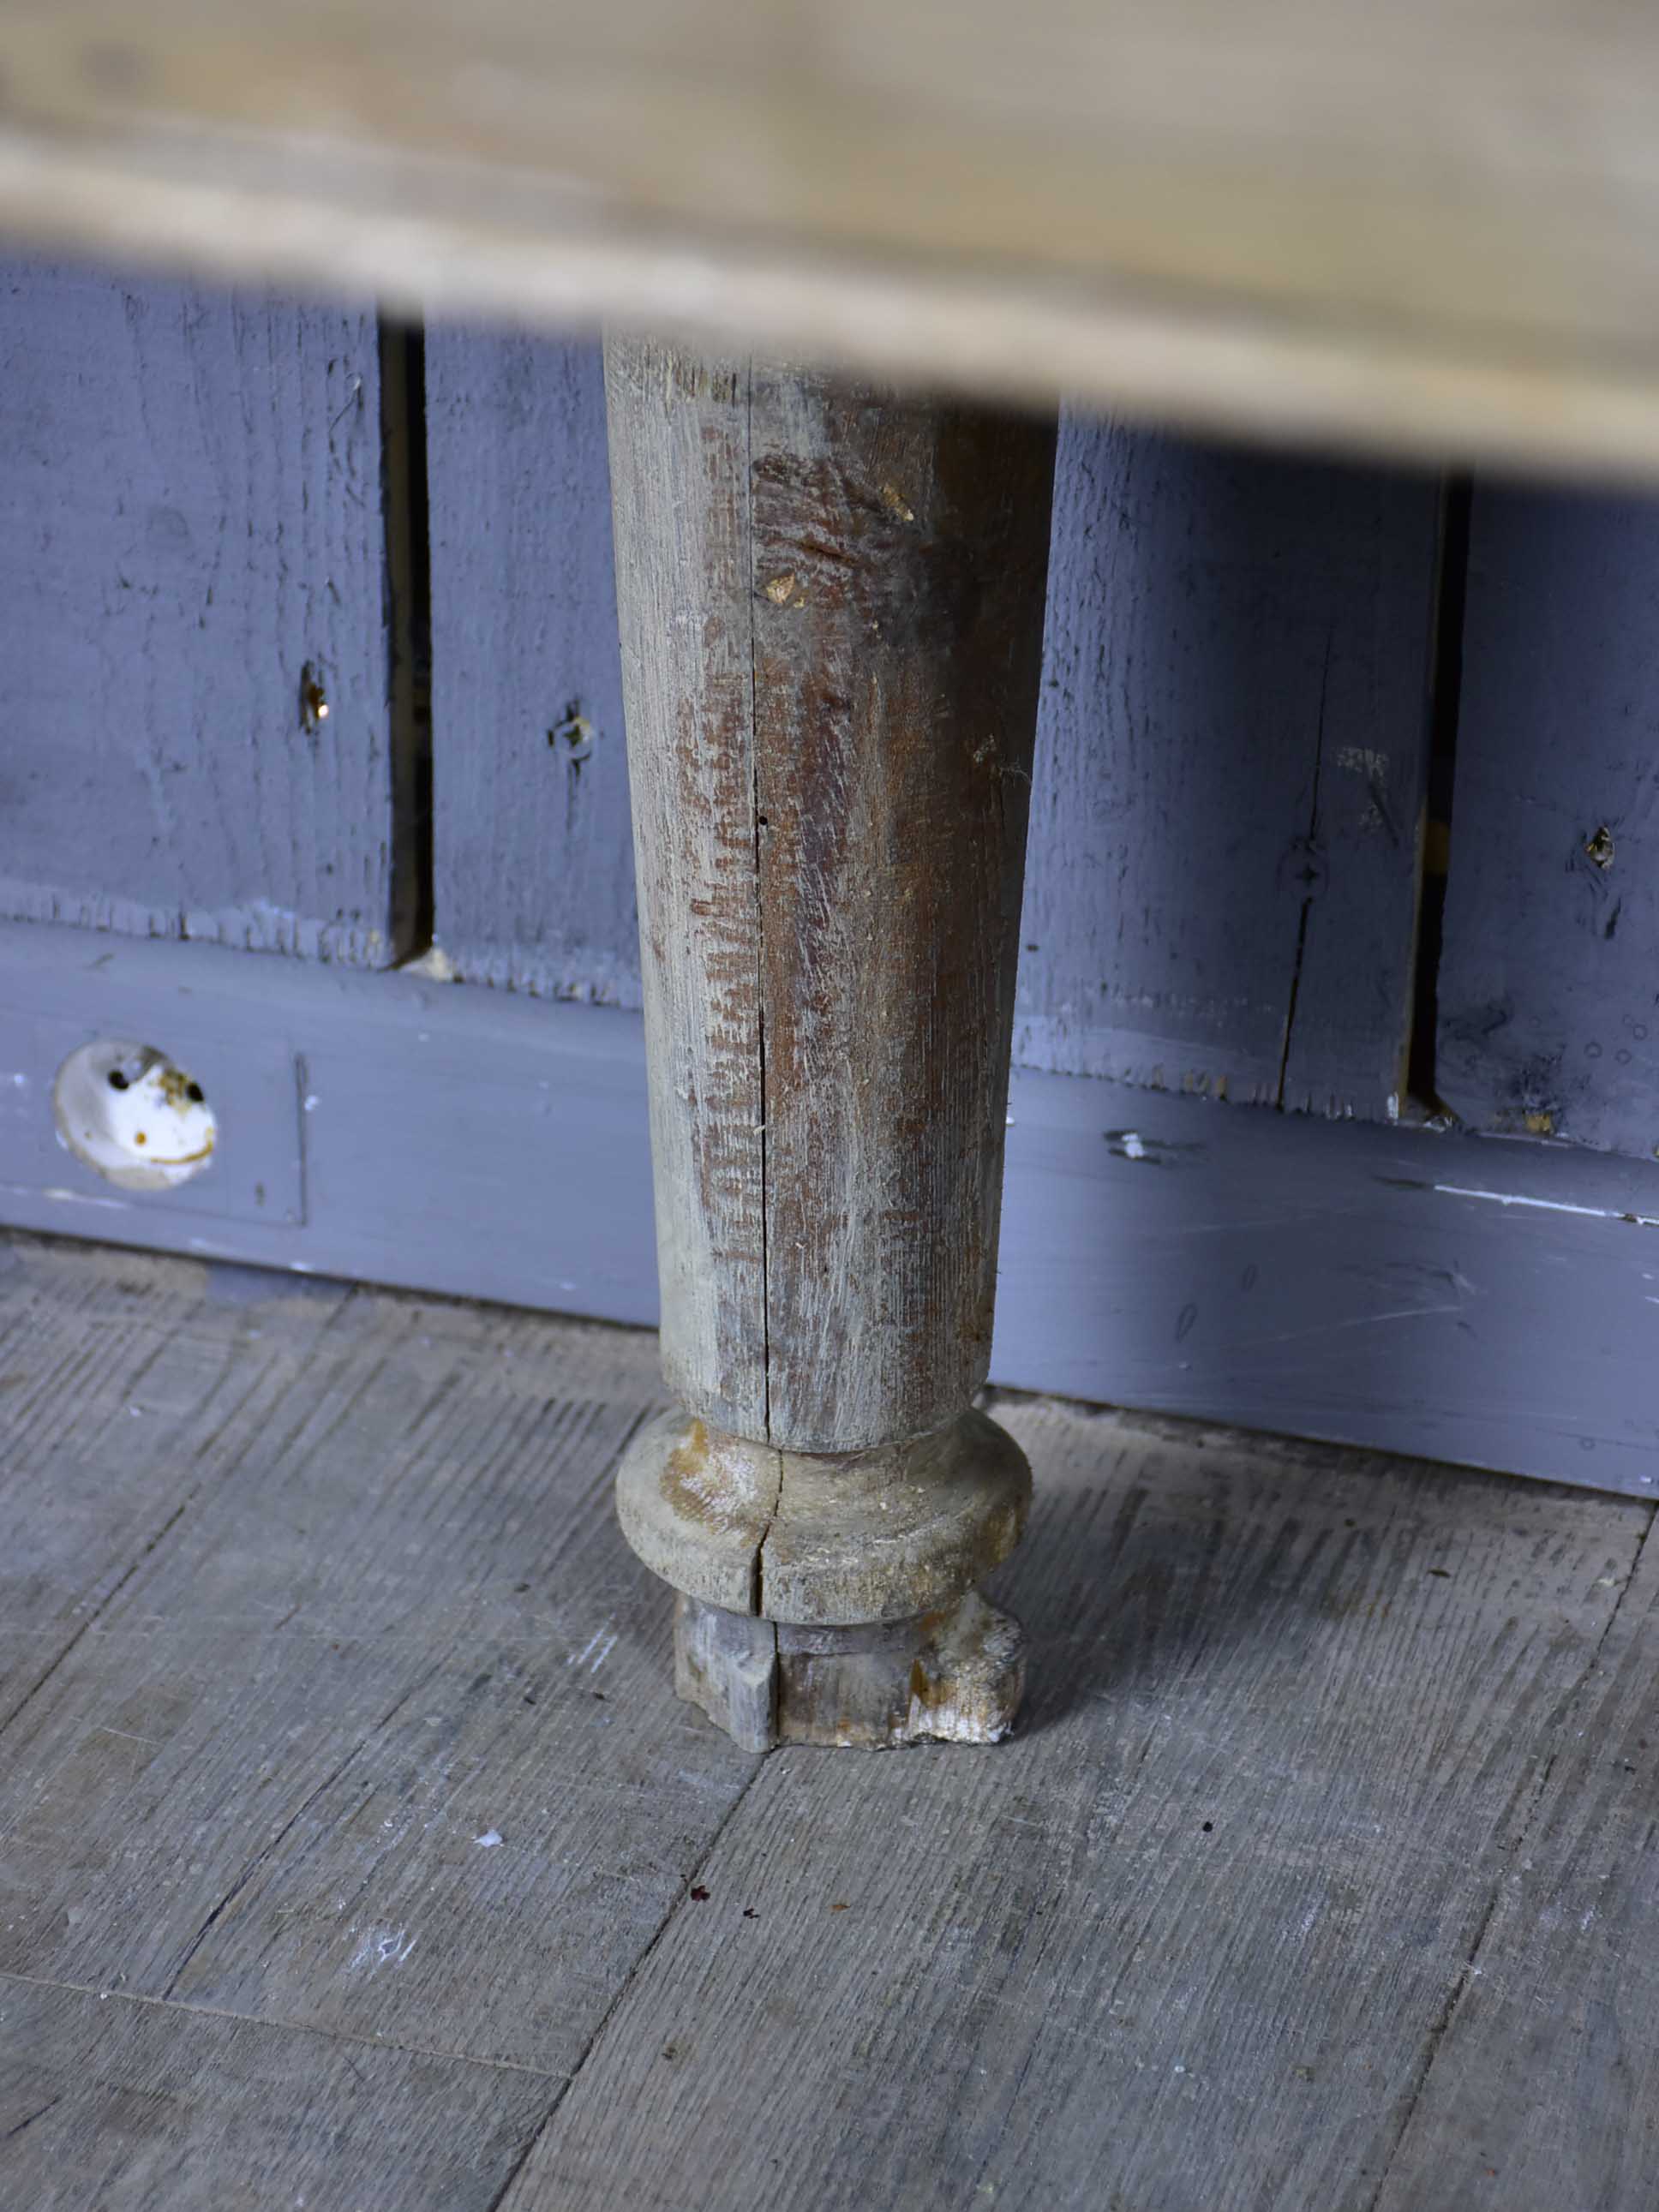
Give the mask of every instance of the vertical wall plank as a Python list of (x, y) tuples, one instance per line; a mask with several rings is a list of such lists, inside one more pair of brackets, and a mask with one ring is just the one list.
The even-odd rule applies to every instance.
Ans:
[(1024, 1065), (1335, 1113), (1381, 1116), (1399, 1085), (1408, 1021), (1438, 494), (1429, 477), (1282, 459), (1131, 433), (1075, 416), (1063, 424), (1057, 476), (1043, 707), (1035, 784), (1015, 1054)]
[(6, 738), (0, 773), (0, 913), (378, 964), (395, 957), (402, 920), (391, 721), (376, 320), (371, 313), (14, 262), (0, 270), (0, 699)]
[[(1430, 477), (1285, 460), (1157, 438), (1075, 416), (1064, 427), (1057, 483), (1043, 720), (1036, 778), (1016, 1056), (1024, 1065), (1381, 1117), (1398, 1085), (1408, 1022), (1438, 500)], [(458, 973), (551, 994), (638, 1004), (639, 991), (597, 348), (496, 334), (433, 331), (427, 343), (433, 554), (436, 931)], [(548, 734), (574, 706), (592, 726), (592, 750), (580, 762)]]
[(1659, 1148), (1659, 500), (1480, 483), (1474, 493), (1444, 948), (1438, 982), (1437, 1087), (1445, 1101), (1473, 1127), (1553, 1135), (1645, 1156)]
[(598, 345), (434, 327), (427, 336), (427, 414), (432, 581), (435, 935), (460, 975), (555, 995), (640, 1005), (636, 921), (614, 587), (602, 369)]

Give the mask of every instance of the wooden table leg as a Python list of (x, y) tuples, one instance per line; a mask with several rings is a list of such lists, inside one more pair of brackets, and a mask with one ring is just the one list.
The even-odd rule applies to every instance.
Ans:
[(635, 1440), (617, 1479), (621, 1522), (640, 1558), (675, 1588), (678, 1686), (744, 1744), (995, 1740), (1011, 1725), (1024, 1678), (1021, 1634), (974, 1586), (1019, 1540), (1030, 1472), (1015, 1443), (970, 1402), (986, 1377), (992, 1328), (1014, 976), (1042, 626), (1054, 453), (1053, 422), (873, 392), (803, 369), (626, 338), (605, 349), (619, 604), (635, 831), (665, 1373), (681, 1406)]

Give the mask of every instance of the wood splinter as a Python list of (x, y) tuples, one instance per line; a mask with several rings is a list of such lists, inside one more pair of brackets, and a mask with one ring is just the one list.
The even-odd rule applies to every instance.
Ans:
[(975, 1586), (1018, 1542), (1030, 1491), (1024, 1455), (971, 1401), (987, 1377), (994, 1304), (1013, 988), (1042, 627), (1054, 441), (1053, 422), (870, 391), (789, 365), (705, 359), (671, 343), (613, 338), (605, 349), (618, 591), (636, 850), (665, 1376), (680, 1404), (634, 1439), (617, 1477), (618, 1516), (634, 1550), (676, 1589), (676, 1686), (744, 1745), (995, 1741), (1010, 1729), (1023, 1687), (1022, 1632)]

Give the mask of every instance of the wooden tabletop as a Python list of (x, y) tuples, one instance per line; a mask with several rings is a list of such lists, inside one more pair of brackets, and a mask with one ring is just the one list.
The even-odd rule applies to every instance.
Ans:
[(1018, 8), (975, 0), (155, 0), (138, 19), (114, 0), (9, 0), (0, 17), (0, 224), (48, 242), (376, 294), (393, 305), (540, 320), (617, 319), (1047, 402), (1057, 397), (1262, 435), (1628, 473), (1659, 467), (1659, 164), (1653, 127), (1659, 19), (1632, 0), (1027, 0)]

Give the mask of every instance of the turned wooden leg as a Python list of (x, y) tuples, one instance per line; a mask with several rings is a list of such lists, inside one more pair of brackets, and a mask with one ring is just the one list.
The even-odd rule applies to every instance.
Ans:
[(1030, 1489), (1024, 1455), (971, 1401), (987, 1375), (992, 1328), (1014, 976), (1042, 635), (1054, 457), (1053, 422), (873, 392), (799, 368), (624, 339), (605, 349), (618, 591), (635, 835), (662, 1307), (662, 1363), (680, 1407), (636, 1438), (618, 1475), (618, 1515), (634, 1550), (675, 1589), (678, 1686), (744, 1744), (995, 1740), (1012, 1723), (1024, 1679), (1020, 1631), (974, 1587), (1018, 1541)]

